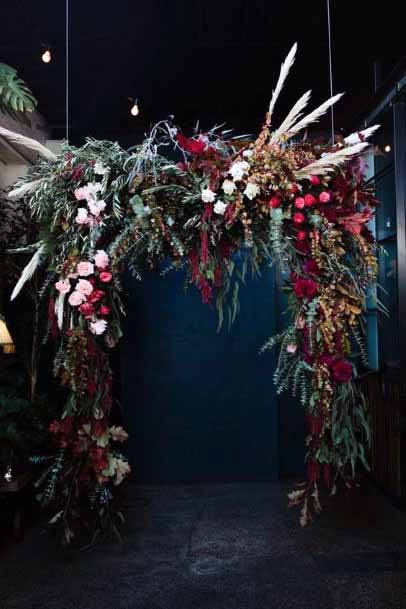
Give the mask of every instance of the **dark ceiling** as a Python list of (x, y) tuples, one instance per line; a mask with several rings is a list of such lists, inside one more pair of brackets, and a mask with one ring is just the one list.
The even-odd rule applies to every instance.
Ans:
[[(150, 124), (173, 113), (178, 123), (189, 129), (198, 118), (204, 129), (224, 120), (240, 132), (254, 131), (260, 125), (283, 58), (295, 40), (299, 43), (298, 59), (278, 108), (279, 118), (289, 109), (288, 105), (307, 89), (312, 88), (314, 105), (329, 96), (326, 0), (312, 0), (307, 2), (259, 0), (150, 0), (143, 2), (132, 0), (70, 0), (70, 102), (71, 136), (77, 142), (87, 135), (116, 139), (126, 144), (135, 143)], [(65, 117), (65, 0), (0, 0), (0, 61), (13, 65), (31, 86), (39, 101), (39, 109), (49, 122), (55, 138), (62, 136)], [(356, 124), (367, 108), (373, 92), (373, 60), (381, 59), (386, 73), (404, 52), (404, 25), (397, 2), (385, 1), (376, 12), (371, 2), (331, 0), (332, 10), (335, 90), (348, 92), (337, 111), (337, 124), (346, 128)], [(41, 61), (41, 43), (52, 45), (53, 61), (47, 65)], [(134, 119), (129, 113), (129, 96), (139, 98), (140, 114)]]

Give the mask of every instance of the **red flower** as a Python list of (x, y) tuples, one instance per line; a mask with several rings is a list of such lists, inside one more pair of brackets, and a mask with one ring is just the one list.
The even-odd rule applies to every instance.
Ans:
[(343, 383), (349, 382), (353, 374), (353, 369), (351, 363), (344, 359), (340, 359), (333, 363), (331, 368), (333, 377), (336, 382)]
[(92, 304), (89, 302), (84, 302), (86, 303), (82, 303), (79, 307), (80, 312), (84, 315), (85, 318), (88, 318), (92, 316), (94, 312), (94, 308)]
[(316, 202), (316, 201), (315, 197), (311, 194), (306, 194), (304, 198), (306, 207), (310, 207), (313, 206)]
[(102, 290), (92, 290), (94, 291), (90, 294), (88, 298), (88, 302), (93, 303), (98, 302), (105, 294), (106, 293)]
[(295, 207), (298, 209), (303, 209), (305, 206), (305, 199), (302, 197), (297, 197), (295, 200)]
[(104, 305), (100, 306), (98, 313), (103, 316), (105, 316), (109, 315), (111, 310), (110, 307), (106, 306), (107, 305)]
[(307, 235), (306, 231), (303, 231), (301, 230), (297, 232), (296, 237), (298, 241), (304, 241), (306, 239)]
[(279, 197), (275, 196), (274, 196), (269, 199), (268, 204), (270, 208), (276, 208), (280, 207), (281, 203), (281, 199)]
[(92, 447), (90, 451), (90, 456), (93, 462), (94, 469), (97, 471), (101, 471), (107, 468), (108, 466), (107, 454), (105, 449), (100, 447)]
[(317, 294), (318, 290), (318, 283), (311, 279), (306, 279), (300, 278), (295, 281), (293, 288), (295, 293), (298, 298), (303, 298), (312, 299)]
[(303, 213), (299, 212), (295, 212), (293, 215), (293, 220), (295, 224), (300, 224), (304, 223), (305, 219), (305, 217)]
[(206, 147), (206, 142), (200, 139), (196, 140), (197, 139), (187, 138), (182, 134), (178, 132), (176, 135), (176, 138), (180, 146), (186, 151), (192, 154), (201, 155), (204, 151)]
[(310, 180), (311, 184), (315, 186), (320, 185), (321, 181), (319, 177), (315, 175), (312, 175), (310, 178)]
[(112, 277), (112, 273), (108, 271), (103, 271), (99, 274), (99, 278), (103, 283), (107, 283), (111, 281)]
[(318, 275), (320, 273), (320, 269), (316, 261), (312, 259), (305, 261), (303, 268), (305, 273), (310, 274)]

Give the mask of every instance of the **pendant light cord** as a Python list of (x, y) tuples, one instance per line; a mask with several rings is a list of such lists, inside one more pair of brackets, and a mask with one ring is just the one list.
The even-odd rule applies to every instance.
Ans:
[(65, 97), (66, 109), (66, 119), (65, 134), (66, 142), (69, 143), (69, 0), (66, 0), (65, 5), (66, 10), (65, 17), (65, 32), (66, 54), (66, 63), (65, 67), (66, 85)]
[[(328, 33), (329, 55), (329, 70), (330, 92), (330, 97), (333, 97), (334, 93), (333, 82), (332, 57), (332, 48), (331, 25), (330, 0), (326, 0), (327, 4), (327, 11)], [(331, 105), (330, 109), (331, 117), (331, 131), (332, 145), (334, 146), (335, 142), (334, 125), (334, 105)]]

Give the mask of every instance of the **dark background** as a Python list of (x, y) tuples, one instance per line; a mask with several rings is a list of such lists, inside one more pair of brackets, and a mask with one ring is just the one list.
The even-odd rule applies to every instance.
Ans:
[[(327, 17), (326, 0), (273, 2), (269, 0), (150, 0), (146, 2), (131, 0), (70, 0), (71, 139), (77, 143), (86, 135), (118, 139), (125, 145), (135, 143), (152, 123), (173, 112), (176, 122), (188, 130), (199, 118), (204, 129), (223, 121), (241, 132), (255, 132), (262, 121), (282, 60), (295, 40), (299, 43), (298, 57), (285, 92), (278, 105), (277, 118), (286, 113), (292, 103), (307, 89), (313, 89), (313, 105), (329, 97)], [(387, 75), (404, 52), (404, 20), (400, 18), (399, 3), (388, 1), (375, 8), (372, 2), (331, 0), (332, 14), (335, 91), (347, 91), (346, 99), (337, 106), (337, 128), (349, 129), (356, 125), (368, 109), (373, 91), (373, 60), (380, 59), (383, 63), (383, 74)], [(62, 137), (65, 117), (65, 0), (2, 0), (0, 4), (0, 61), (13, 65), (31, 85), (39, 101), (39, 109), (52, 127), (54, 137)], [(52, 46), (53, 62), (47, 65), (41, 61), (42, 43)], [(134, 119), (129, 113), (129, 96), (139, 98), (140, 115)]]

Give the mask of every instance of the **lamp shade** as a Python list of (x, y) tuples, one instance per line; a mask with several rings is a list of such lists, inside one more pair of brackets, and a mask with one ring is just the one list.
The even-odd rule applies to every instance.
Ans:
[(15, 346), (5, 321), (1, 315), (0, 318), (0, 345), (3, 349), (3, 352), (8, 354), (15, 352)]

